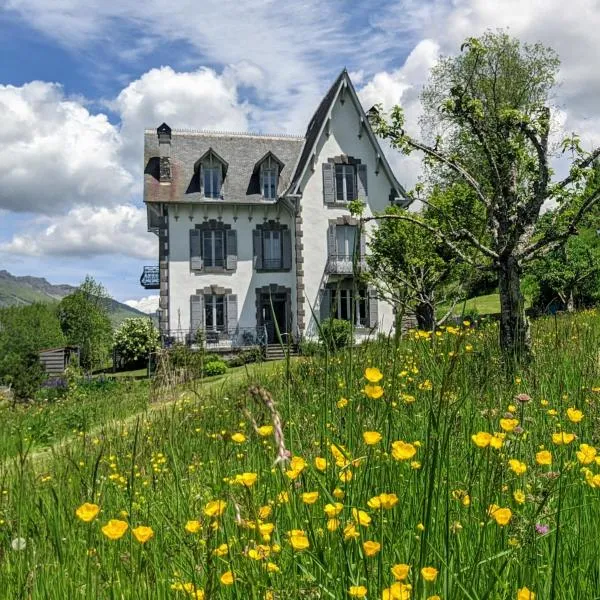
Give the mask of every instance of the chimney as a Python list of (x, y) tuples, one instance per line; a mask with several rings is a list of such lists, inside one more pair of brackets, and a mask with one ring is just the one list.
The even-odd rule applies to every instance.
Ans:
[(162, 123), (157, 129), (158, 140), (159, 144), (159, 181), (162, 183), (171, 183), (171, 164), (170, 160), (171, 152), (171, 128), (166, 123)]

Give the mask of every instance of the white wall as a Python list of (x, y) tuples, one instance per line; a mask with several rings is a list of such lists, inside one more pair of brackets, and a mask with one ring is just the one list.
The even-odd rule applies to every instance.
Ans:
[[(264, 286), (274, 283), (291, 289), (291, 309), (294, 316), (293, 327), (295, 331), (296, 324), (296, 284), (294, 267), (291, 272), (258, 273), (254, 270), (252, 233), (257, 224), (263, 223), (266, 216), (268, 220), (276, 220), (278, 213), (274, 206), (254, 206), (252, 212), (252, 220), (249, 221), (249, 208), (241, 205), (237, 210), (237, 221), (234, 221), (234, 207), (217, 201), (213, 204), (191, 205), (180, 204), (178, 208), (179, 219), (175, 219), (176, 210), (174, 206), (169, 206), (169, 325), (171, 330), (183, 329), (188, 330), (190, 326), (190, 296), (206, 286), (216, 285), (231, 289), (238, 298), (238, 321), (240, 327), (256, 327), (256, 297), (255, 288)], [(237, 231), (238, 258), (236, 271), (229, 273), (195, 273), (190, 270), (190, 260), (189, 231), (197, 224), (201, 224), (206, 216), (210, 219), (217, 219), (220, 213), (223, 222)], [(283, 207), (279, 214), (280, 222), (287, 225), (293, 233), (295, 229), (293, 217)], [(192, 214), (193, 220), (188, 217)], [(294, 245), (292, 241), (292, 253)]]
[[(389, 197), (392, 184), (380, 165), (379, 174), (375, 174), (376, 162), (376, 152), (366, 132), (359, 139), (359, 115), (353, 102), (347, 95), (343, 104), (338, 99), (332, 110), (331, 132), (329, 136), (323, 135), (317, 144), (317, 158), (315, 170), (308, 168), (301, 186), (303, 191), (302, 200), (304, 271), (305, 294), (308, 301), (318, 316), (318, 295), (326, 280), (325, 271), (327, 259), (327, 232), (329, 220), (349, 214), (348, 208), (326, 205), (323, 200), (323, 188), (322, 165), (327, 159), (344, 154), (361, 160), (362, 164), (367, 164), (368, 203), (365, 212), (365, 216), (382, 211), (389, 205)], [(394, 321), (392, 308), (388, 303), (378, 301), (379, 330), (387, 332), (392, 328)], [(307, 332), (313, 331), (311, 310), (307, 305), (306, 312)], [(366, 224), (367, 233), (377, 226), (374, 221)]]

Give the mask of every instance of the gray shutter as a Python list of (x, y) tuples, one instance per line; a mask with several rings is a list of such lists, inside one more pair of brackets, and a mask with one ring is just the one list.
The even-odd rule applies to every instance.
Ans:
[(226, 232), (226, 269), (231, 271), (235, 271), (237, 267), (237, 231), (233, 229), (227, 229)]
[(201, 196), (204, 196), (204, 184), (203, 169), (203, 165), (201, 162), (198, 170), (199, 182), (199, 188)]
[(292, 266), (292, 255), (291, 236), (291, 232), (288, 228), (282, 231), (282, 253), (283, 251), (282, 260), (282, 266), (284, 270), (291, 270)]
[(237, 295), (233, 294), (226, 295), (227, 325), (227, 330), (230, 335), (235, 335), (238, 325), (238, 306)]
[(324, 203), (335, 203), (335, 164), (326, 162), (322, 164), (323, 176), (323, 187)]
[(260, 271), (263, 267), (263, 252), (262, 235), (262, 231), (256, 228), (253, 232), (253, 251), (255, 259), (255, 269)]
[(373, 288), (369, 288), (367, 292), (368, 300), (367, 306), (368, 312), (368, 325), (370, 328), (374, 328), (378, 326), (378, 304), (376, 292)]
[(190, 265), (192, 270), (202, 270), (203, 268), (202, 247), (201, 230), (196, 229), (192, 229), (190, 232)]
[(320, 322), (322, 322), (330, 317), (331, 299), (331, 290), (327, 289), (322, 289), (319, 293), (320, 301), (319, 310), (319, 314)]
[(198, 330), (204, 328), (204, 297), (201, 295), (192, 295), (190, 298), (190, 333), (194, 339)]
[(330, 224), (328, 228), (327, 239), (327, 249), (329, 258), (333, 258), (337, 255), (336, 242), (336, 224)]
[(366, 252), (367, 232), (364, 224), (361, 228), (357, 227), (357, 234), (360, 230), (360, 240), (359, 253), (360, 251), (359, 259), (360, 263), (364, 263), (366, 259)]
[(367, 164), (357, 164), (357, 189), (358, 199), (363, 200), (367, 200), (368, 196), (367, 175)]

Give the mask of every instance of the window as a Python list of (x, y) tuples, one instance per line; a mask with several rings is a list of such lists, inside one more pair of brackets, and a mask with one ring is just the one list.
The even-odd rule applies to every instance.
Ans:
[(277, 194), (277, 168), (270, 166), (266, 166), (264, 164), (261, 170), (262, 178), (262, 194), (264, 198), (269, 199), (275, 199)]
[(353, 259), (356, 248), (356, 240), (357, 226), (348, 226), (336, 225), (336, 256), (338, 259), (349, 260)]
[(210, 198), (220, 198), (221, 188), (221, 178), (222, 170), (221, 166), (209, 166), (205, 165), (203, 168), (203, 182), (204, 196)]
[(336, 199), (337, 201), (346, 202), (351, 201), (356, 199), (356, 174), (354, 165), (344, 164), (335, 164), (335, 185)]
[(226, 327), (225, 308), (225, 295), (204, 295), (205, 309), (205, 327), (207, 331), (225, 331)]
[(350, 289), (331, 288), (331, 308), (330, 315), (334, 318), (350, 321), (354, 320), (355, 326), (367, 326), (367, 293), (365, 288)]
[(225, 267), (225, 232), (222, 228), (215, 230), (210, 230), (202, 231), (202, 246), (204, 267)]
[(282, 255), (281, 232), (280, 230), (263, 230), (263, 269), (280, 269), (282, 265)]

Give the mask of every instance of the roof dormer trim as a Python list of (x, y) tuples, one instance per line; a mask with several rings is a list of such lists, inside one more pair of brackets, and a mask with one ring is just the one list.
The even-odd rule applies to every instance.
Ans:
[(227, 171), (229, 165), (227, 161), (224, 159), (216, 152), (210, 147), (194, 164), (194, 171), (198, 172), (200, 168), (200, 165), (208, 159), (213, 158), (220, 162), (222, 166), (223, 176), (224, 177)]

